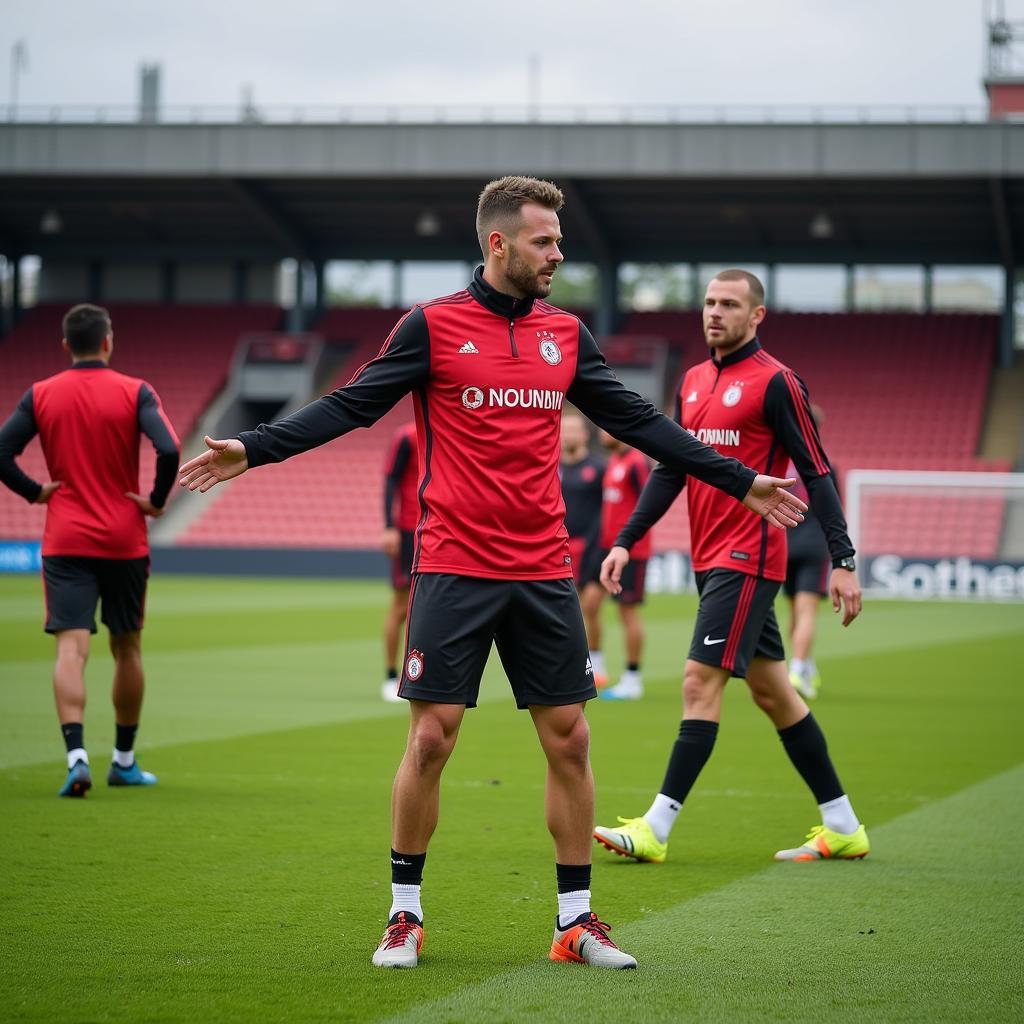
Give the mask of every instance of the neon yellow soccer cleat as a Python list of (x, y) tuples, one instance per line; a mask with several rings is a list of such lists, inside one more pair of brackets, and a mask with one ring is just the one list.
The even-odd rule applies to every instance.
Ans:
[(594, 838), (600, 845), (621, 856), (631, 857), (639, 861), (655, 863), (662, 863), (666, 860), (668, 844), (659, 842), (649, 824), (643, 816), (631, 819), (619, 817), (620, 826), (616, 828), (597, 826), (594, 831)]
[(870, 845), (865, 827), (862, 823), (856, 832), (848, 835), (833, 831), (822, 825), (814, 826), (807, 836), (807, 841), (798, 848), (777, 851), (773, 859), (781, 861), (808, 861), (831, 858), (838, 859), (862, 859), (870, 852)]

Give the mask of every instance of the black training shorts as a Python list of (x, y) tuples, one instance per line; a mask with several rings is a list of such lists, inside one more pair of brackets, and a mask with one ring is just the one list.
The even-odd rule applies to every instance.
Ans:
[(783, 586), (783, 591), (788, 598), (793, 598), (796, 593), (809, 593), (824, 597), (828, 594), (831, 569), (831, 561), (827, 555), (823, 557), (817, 554), (808, 554), (804, 555), (791, 553), (787, 563), (787, 576)]
[(102, 621), (113, 636), (141, 630), (143, 624), (146, 592), (150, 561), (148, 557), (129, 559), (113, 559), (73, 556), (44, 556), (43, 573), (46, 608), (45, 632), (54, 633), (70, 629), (88, 629), (92, 634), (97, 631), (95, 616), (98, 601), (102, 603)]
[(785, 653), (777, 620), (774, 611), (774, 601), (781, 583), (732, 570), (716, 568), (695, 574), (700, 599), (689, 658), (702, 663), (727, 669), (736, 677), (745, 677), (751, 660), (755, 656), (775, 660), (785, 660)]
[(520, 709), (535, 705), (567, 705), (594, 699), (596, 691), (581, 611), (572, 579), (511, 581), (432, 573), (414, 575), (410, 597), (406, 653), (398, 694), (408, 699), (476, 707), (481, 676), (494, 642)]
[(394, 590), (403, 590), (410, 587), (415, 547), (415, 532), (402, 530), (400, 534), (400, 544), (398, 554), (392, 559), (391, 570), (391, 583)]

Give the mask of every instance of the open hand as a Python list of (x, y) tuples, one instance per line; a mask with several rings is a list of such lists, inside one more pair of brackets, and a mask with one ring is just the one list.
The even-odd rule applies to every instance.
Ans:
[(179, 470), (179, 485), (187, 487), (191, 491), (198, 490), (203, 494), (217, 484), (239, 476), (249, 468), (244, 445), (238, 439), (216, 440), (205, 435), (204, 440), (208, 447), (207, 451), (182, 465)]
[(796, 482), (795, 478), (777, 478), (758, 474), (755, 478), (742, 503), (774, 526), (780, 528), (794, 527), (803, 521), (807, 506), (804, 502), (786, 489), (793, 486)]

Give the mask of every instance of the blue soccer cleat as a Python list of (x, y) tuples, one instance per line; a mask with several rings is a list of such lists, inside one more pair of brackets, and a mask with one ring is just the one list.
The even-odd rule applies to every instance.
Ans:
[(59, 796), (64, 797), (84, 798), (87, 792), (92, 786), (91, 774), (88, 765), (85, 761), (79, 760), (69, 769), (67, 777), (59, 792)]
[(124, 768), (112, 762), (107, 780), (109, 786), (152, 786), (157, 784), (157, 776), (140, 768), (136, 760), (129, 768)]

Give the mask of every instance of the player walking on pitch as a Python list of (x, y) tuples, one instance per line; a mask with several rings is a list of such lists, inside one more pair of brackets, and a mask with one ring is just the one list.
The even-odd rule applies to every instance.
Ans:
[(283, 460), (376, 420), (412, 390), (424, 468), (401, 696), (411, 701), (411, 724), (406, 750), (395, 780), (392, 801), (392, 902), (385, 934), (372, 960), (377, 966), (416, 967), (422, 943), (421, 879), (429, 841), (438, 821), (440, 774), (454, 747), (465, 711), (476, 704), (481, 675), (492, 643), (496, 644), (519, 708), (529, 710), (547, 760), (546, 813), (555, 846), (559, 909), (549, 957), (598, 967), (633, 968), (637, 962), (617, 947), (590, 906), (593, 787), (584, 704), (596, 694), (571, 566), (558, 476), (560, 416), (566, 398), (602, 427), (672, 466), (722, 488), (775, 526), (795, 526), (805, 506), (781, 487), (792, 482), (760, 475), (695, 440), (618, 381), (580, 320), (544, 302), (559, 263), (561, 192), (547, 181), (509, 176), (487, 185), (478, 201), (477, 230), (485, 261), (466, 290), (415, 307), (400, 320), (378, 354), (341, 388), (279, 422), (228, 440), (207, 440), (209, 450), (181, 467), (181, 484), (204, 491), (253, 467)]
[[(63, 345), (72, 362), (71, 368), (31, 386), (0, 431), (0, 481), (30, 502), (48, 505), (42, 547), (47, 632), (55, 635), (57, 652), (53, 681), (58, 715), (67, 751), (68, 775), (58, 795), (83, 798), (93, 784), (84, 740), (85, 672), (98, 602), (102, 602), (102, 621), (108, 627), (115, 668), (113, 687), (116, 739), (108, 780), (110, 786), (154, 785), (157, 777), (140, 769), (133, 752), (144, 692), (141, 639), (149, 563), (146, 517), (160, 517), (177, 472), (179, 442), (154, 390), (145, 382), (109, 369), (114, 333), (106, 309), (80, 304), (69, 311), (63, 320)], [(40, 435), (51, 481), (41, 484), (28, 477), (14, 461), (36, 434)], [(157, 450), (156, 479), (148, 498), (135, 493), (139, 487), (139, 435), (146, 434)]]
[[(773, 603), (786, 571), (786, 536), (745, 517), (736, 516), (716, 491), (664, 464), (654, 470), (636, 509), (602, 566), (602, 581), (615, 593), (631, 548), (667, 511), (686, 485), (700, 604), (683, 682), (683, 718), (662, 786), (646, 815), (595, 828), (595, 840), (612, 851), (643, 861), (664, 862), (669, 834), (689, 792), (712, 751), (718, 731), (723, 693), (730, 676), (745, 678), (754, 701), (770, 717), (793, 764), (814, 795), (823, 817), (801, 846), (776, 852), (775, 859), (802, 861), (831, 857), (860, 858), (869, 852), (868, 837), (840, 783), (821, 730), (800, 694), (791, 686)], [(685, 373), (677, 398), (675, 419), (693, 434), (752, 463), (782, 472), (791, 457), (807, 487), (810, 505), (827, 538), (833, 566), (829, 588), (835, 611), (844, 610), (843, 625), (848, 626), (861, 611), (861, 595), (843, 513), (829, 463), (813, 422), (804, 383), (789, 369), (762, 349), (756, 331), (766, 314), (763, 287), (757, 278), (742, 270), (723, 271), (708, 284), (703, 311), (704, 332), (712, 357)]]
[(406, 619), (415, 543), (414, 532), (419, 515), (417, 494), (418, 472), (418, 456), (415, 422), (406, 423), (396, 431), (388, 453), (384, 493), (384, 514), (385, 524), (381, 544), (382, 550), (391, 560), (392, 602), (385, 617), (384, 634), (386, 677), (381, 689), (382, 699), (391, 702), (400, 702), (397, 658), (400, 630)]

